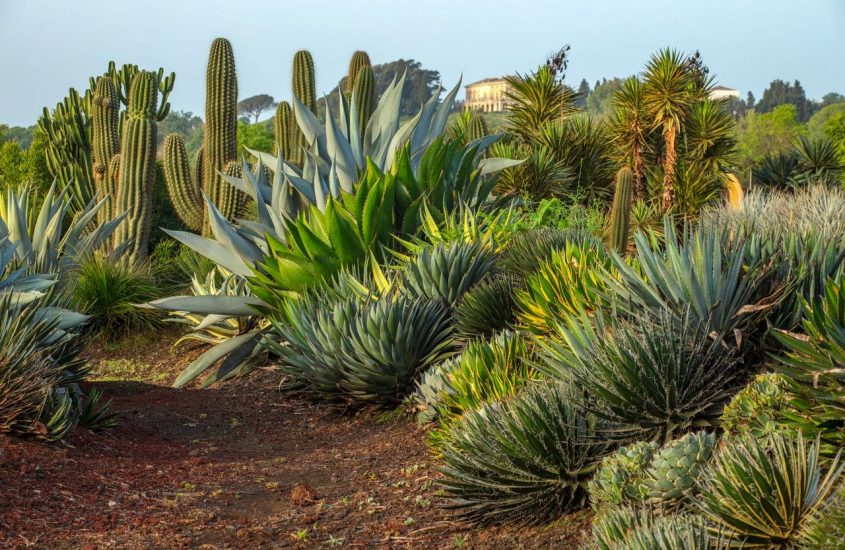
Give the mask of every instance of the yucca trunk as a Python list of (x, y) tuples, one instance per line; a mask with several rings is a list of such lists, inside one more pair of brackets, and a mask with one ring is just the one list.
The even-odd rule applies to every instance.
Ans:
[(664, 171), (663, 194), (662, 204), (664, 212), (668, 212), (672, 207), (674, 203), (675, 191), (674, 186), (676, 162), (676, 152), (675, 148), (676, 132), (676, 128), (674, 124), (669, 124), (664, 128), (663, 135), (665, 143), (665, 157), (663, 161)]
[(644, 171), (643, 146), (639, 142), (635, 144), (633, 154), (632, 170), (634, 182), (634, 201), (644, 198), (645, 194), (643, 178)]

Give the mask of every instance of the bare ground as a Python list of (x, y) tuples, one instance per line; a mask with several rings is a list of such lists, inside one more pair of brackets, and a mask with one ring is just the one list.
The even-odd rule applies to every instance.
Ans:
[(87, 352), (96, 370), (93, 384), (101, 389), (119, 415), (119, 426), (110, 432), (96, 435), (80, 428), (61, 446), (0, 437), (0, 547), (19, 548), (293, 548), (581, 548), (589, 523), (589, 513), (574, 514), (546, 528), (479, 528), (456, 522), (436, 484), (437, 474), (425, 444), (425, 432), (405, 416), (374, 410), (353, 411), (317, 404), (278, 391), (276, 376), (263, 372), (210, 389), (173, 389), (168, 386), (180, 370), (201, 351), (187, 346), (172, 347), (177, 336), (165, 331), (152, 340), (138, 339), (94, 346)]

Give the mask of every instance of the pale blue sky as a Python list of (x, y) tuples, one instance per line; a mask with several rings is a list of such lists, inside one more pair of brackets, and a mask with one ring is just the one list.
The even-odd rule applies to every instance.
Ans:
[(723, 84), (759, 95), (772, 79), (800, 80), (809, 96), (816, 99), (833, 90), (845, 94), (845, 0), (619, 0), (615, 1), (525, 0), (425, 0), (406, 3), (398, 0), (298, 0), (294, 1), (150, 0), (0, 0), (0, 122), (12, 125), (33, 125), (44, 105), (53, 106), (71, 86), (85, 88), (88, 76), (102, 73), (111, 59), (153, 69), (161, 66), (178, 73), (171, 101), (173, 108), (201, 113), (204, 99), (204, 70), (209, 44), (216, 35), (230, 38), (235, 50), (241, 98), (264, 92), (280, 99), (289, 96), (291, 56), (298, 48), (310, 49), (316, 60), (318, 91), (329, 91), (343, 74), (353, 49), (366, 49), (376, 64), (402, 57), (419, 59), (426, 68), (439, 69), (448, 88), (463, 74), (465, 82), (535, 68), (549, 52), (568, 42), (572, 47), (568, 81), (575, 86), (585, 77), (591, 84), (600, 78), (637, 73), (654, 50), (668, 45), (688, 51), (700, 50), (706, 63)]

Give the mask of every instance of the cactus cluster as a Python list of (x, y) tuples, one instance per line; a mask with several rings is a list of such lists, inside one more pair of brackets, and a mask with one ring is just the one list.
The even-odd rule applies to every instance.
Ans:
[[(123, 260), (131, 266), (146, 260), (152, 216), (152, 204), (156, 175), (155, 155), (156, 151), (157, 122), (167, 117), (170, 106), (167, 100), (176, 78), (173, 73), (165, 77), (163, 69), (153, 72), (140, 70), (134, 65), (125, 65), (119, 69), (111, 62), (108, 72), (93, 81), (90, 103), (91, 148), (90, 153), (93, 194), (97, 201), (104, 201), (97, 213), (97, 221), (100, 226), (125, 213), (125, 217), (115, 232), (112, 241), (112, 248), (127, 246)], [(126, 105), (126, 110), (121, 113), (121, 105)]]
[[(367, 123), (374, 113), (377, 102), (376, 79), (367, 53), (359, 50), (354, 53), (349, 64), (349, 70), (346, 81), (344, 101), (355, 103), (351, 107), (357, 118), (359, 137), (363, 138)], [(274, 152), (292, 165), (303, 167), (305, 151), (311, 146), (296, 119), (295, 112), (290, 103), (286, 101), (280, 101), (277, 105), (274, 118)], [(312, 113), (317, 114), (317, 104), (314, 59), (306, 49), (295, 52), (292, 65), (292, 96)]]
[(178, 215), (190, 229), (206, 234), (210, 234), (210, 227), (205, 215), (203, 194), (229, 219), (237, 217), (246, 203), (246, 196), (225, 181), (224, 175), (235, 170), (232, 165), (237, 165), (237, 81), (233, 51), (227, 39), (217, 38), (212, 43), (207, 66), (206, 81), (205, 127), (202, 147), (192, 177), (184, 142), (180, 136), (173, 134), (166, 137), (164, 148), (165, 177), (170, 195)]

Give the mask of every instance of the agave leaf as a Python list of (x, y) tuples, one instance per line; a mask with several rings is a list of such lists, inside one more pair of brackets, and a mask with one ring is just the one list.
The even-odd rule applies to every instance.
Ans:
[(210, 368), (219, 360), (237, 351), (243, 346), (254, 347), (255, 331), (236, 336), (221, 343), (211, 348), (190, 364), (187, 368), (182, 371), (173, 384), (173, 388), (180, 388), (185, 385)]
[(200, 296), (177, 296), (158, 299), (138, 306), (138, 307), (149, 308), (178, 312), (187, 312), (206, 315), (247, 316), (256, 314), (256, 307), (267, 306), (264, 301), (254, 296), (233, 296), (211, 295), (202, 295)]

